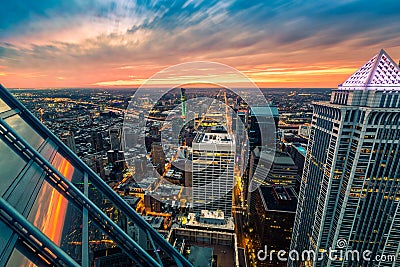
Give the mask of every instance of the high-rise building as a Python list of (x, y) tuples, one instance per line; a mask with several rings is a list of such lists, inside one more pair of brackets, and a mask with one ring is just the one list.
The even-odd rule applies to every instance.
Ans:
[(122, 129), (120, 128), (115, 127), (109, 129), (109, 134), (111, 150), (120, 150), (121, 148), (121, 133)]
[(232, 193), (234, 182), (234, 170), (235, 142), (230, 134), (225, 131), (216, 130), (219, 128), (214, 126), (212, 131), (198, 133), (192, 144), (193, 151), (192, 168), (192, 194), (194, 207), (194, 211), (199, 212), (202, 210), (207, 210), (214, 211), (219, 210), (223, 211), (226, 217), (232, 216)]
[(152, 162), (153, 164), (156, 168), (158, 172), (158, 173), (163, 174), (165, 170), (165, 166), (166, 160), (163, 148), (161, 142), (153, 142), (152, 145), (151, 156), (152, 154)]
[(186, 89), (182, 88), (180, 89), (181, 95), (181, 102), (182, 114), (182, 118), (185, 118), (186, 116), (186, 102), (185, 104), (186, 98), (185, 93)]
[[(266, 135), (270, 129), (275, 129), (276, 132), (278, 128), (279, 114), (277, 107), (271, 105), (269, 106), (259, 106), (251, 107), (250, 112), (249, 121), (249, 140), (250, 148), (252, 149), (257, 146), (265, 146), (267, 140), (263, 139), (268, 137), (261, 135)], [(268, 138), (272, 138), (270, 135)], [(273, 118), (273, 122), (271, 119), (271, 118)], [(272, 125), (272, 121), (274, 125)]]
[[(127, 258), (131, 266), (193, 266), (177, 251), (126, 202), (117, 194), (81, 160), (73, 153), (33, 115), (4, 88), (0, 86), (0, 221), (0, 266), (94, 266), (96, 252), (114, 249)], [(151, 242), (152, 248), (141, 247), (125, 229), (126, 224), (134, 225), (142, 230)], [(118, 220), (123, 217), (124, 221)]]
[(76, 143), (75, 144), (75, 139), (74, 135), (72, 131), (66, 131), (61, 134), (61, 141), (75, 153), (77, 152)]
[(269, 153), (263, 153), (262, 147), (257, 147), (251, 152), (250, 161), (250, 176), (255, 184), (259, 184), (268, 185), (272, 185), (291, 186), (297, 188), (299, 183), (298, 178), (298, 168), (295, 164), (293, 160), (287, 152), (281, 152), (277, 151), (274, 156)]
[[(400, 266), (399, 252), (400, 248), (400, 164), (400, 142), (400, 67), (382, 50), (337, 88), (332, 93), (330, 102), (314, 103), (314, 111), (310, 136), (302, 179), (291, 247), (299, 252), (310, 249), (316, 252), (321, 252), (330, 250), (358, 251), (360, 258), (350, 256), (330, 257), (323, 253), (323, 259), (309, 261), (310, 266)], [(375, 261), (375, 257), (396, 257), (395, 261)], [(291, 261), (289, 266), (299, 266), (299, 261)], [(362, 256), (365, 251), (371, 252), (366, 259)]]
[[(269, 251), (275, 250), (276, 251), (282, 250), (289, 251), (291, 240), (293, 224), (295, 216), (297, 203), (297, 197), (295, 192), (292, 187), (274, 186), (261, 186), (251, 193), (252, 198), (249, 202), (248, 218), (249, 226), (252, 229), (250, 234), (252, 242), (252, 248), (256, 251), (263, 250), (266, 244)], [(279, 262), (276, 256), (263, 260), (256, 259), (256, 266), (286, 266), (286, 262)]]
[(93, 131), (91, 133), (91, 143), (92, 147), (95, 151), (96, 152), (100, 152), (104, 150), (104, 146), (102, 133), (101, 132)]
[(298, 169), (298, 173), (300, 177), (302, 176), (304, 165), (306, 153), (306, 148), (304, 147), (299, 143), (293, 143), (285, 146), (285, 151), (287, 151), (289, 153)]

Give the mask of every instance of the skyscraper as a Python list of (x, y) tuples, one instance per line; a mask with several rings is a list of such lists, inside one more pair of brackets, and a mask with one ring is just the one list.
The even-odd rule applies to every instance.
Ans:
[(192, 191), (194, 210), (198, 212), (205, 209), (211, 211), (222, 210), (226, 218), (232, 216), (232, 192), (234, 181), (234, 169), (235, 143), (230, 134), (216, 129), (219, 127), (213, 127), (214, 129), (209, 132), (198, 133), (193, 142), (192, 146), (193, 150), (192, 177)]
[(182, 118), (185, 118), (186, 116), (186, 105), (185, 100), (186, 102), (186, 97), (185, 93), (186, 89), (182, 88), (180, 89), (181, 95), (181, 102), (182, 114)]
[(74, 133), (71, 131), (66, 131), (62, 133), (61, 137), (61, 141), (75, 153), (77, 152), (75, 140)]
[(114, 127), (109, 129), (109, 134), (111, 150), (120, 150), (121, 148), (121, 135), (122, 129), (120, 128)]
[[(399, 141), (400, 135), (400, 69), (385, 52), (382, 50), (334, 90), (329, 103), (314, 103), (314, 111), (310, 136), (302, 179), (291, 247), (299, 252), (310, 249), (319, 252), (330, 249), (355, 250), (361, 254), (366, 251), (373, 252), (366, 260), (361, 256), (359, 262), (351, 257), (330, 258), (325, 255), (322, 260), (314, 260), (311, 266), (399, 266), (400, 262), (399, 252), (400, 248), (400, 164), (400, 145)], [(397, 257), (396, 261), (374, 261), (375, 257)], [(298, 262), (292, 262), (288, 266), (299, 266)]]
[[(250, 112), (250, 116), (249, 121), (250, 119), (249, 132), (249, 140), (250, 148), (253, 149), (257, 146), (262, 146), (266, 145), (266, 140), (262, 140), (267, 136), (267, 132), (269, 132), (269, 129), (273, 129), (278, 130), (279, 113), (277, 107), (271, 105), (268, 106), (257, 106), (251, 107)], [(275, 125), (271, 125), (272, 123), (271, 117)]]
[(152, 144), (152, 148), (151, 152), (153, 165), (155, 166), (158, 172), (158, 173), (163, 174), (165, 170), (165, 166), (166, 160), (163, 148), (161, 142), (153, 142)]

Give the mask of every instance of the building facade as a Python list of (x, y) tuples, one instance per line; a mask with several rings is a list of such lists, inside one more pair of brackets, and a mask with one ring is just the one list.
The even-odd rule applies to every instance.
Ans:
[[(400, 151), (400, 99), (400, 69), (383, 50), (371, 59), (333, 92), (329, 103), (314, 103), (314, 111), (310, 136), (302, 179), (291, 247), (299, 252), (310, 249), (322, 256), (322, 260), (311, 260), (307, 266), (399, 266), (400, 262), (399, 252), (400, 246), (400, 174), (399, 169)], [(349, 255), (336, 258), (326, 256), (329, 249), (341, 251), (357, 251), (360, 255), (359, 259)], [(370, 256), (365, 259), (361, 256), (364, 251), (371, 251)], [(375, 261), (376, 257), (380, 258), (397, 257), (386, 261)], [(289, 266), (299, 266), (301, 261), (291, 261)]]
[(219, 210), (223, 211), (226, 217), (232, 216), (232, 194), (234, 182), (234, 171), (235, 143), (231, 136), (225, 132), (211, 132), (205, 133), (199, 133), (195, 138), (192, 144), (193, 151), (192, 168), (192, 192), (194, 211), (199, 212), (202, 210), (207, 210), (214, 211)]

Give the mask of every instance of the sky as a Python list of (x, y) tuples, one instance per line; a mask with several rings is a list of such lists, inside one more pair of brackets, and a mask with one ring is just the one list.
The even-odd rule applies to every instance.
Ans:
[(178, 64), (193, 61), (210, 61), (225, 64), (242, 72), (260, 87), (286, 87), (291, 88), (314, 87), (336, 87), (383, 48), (397, 62), (400, 58), (400, 0), (367, 1), (337, 0), (281, 1), (259, 0), (228, 0), (224, 1), (204, 0), (165, 1), (61, 0), (18, 0), (14, 1), (2, 1), (0, 12), (0, 83), (9, 88), (105, 87), (137, 87), (162, 69)]

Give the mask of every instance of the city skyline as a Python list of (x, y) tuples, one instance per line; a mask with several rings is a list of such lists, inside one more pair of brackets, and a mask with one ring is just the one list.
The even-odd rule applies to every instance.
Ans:
[(1, 83), (8, 88), (91, 87), (137, 87), (157, 72), (172, 65), (190, 61), (213, 61), (228, 65), (241, 71), (261, 87), (335, 87), (346, 79), (364, 60), (383, 47), (396, 61), (400, 58), (398, 29), (399, 15), (396, 11), (400, 6), (395, 0), (376, 3), (357, 1), (344, 1), (326, 2), (298, 1), (265, 3), (261, 1), (249, 3), (238, 1), (179, 1), (166, 4), (162, 0), (144, 3), (127, 1), (104, 1), (84, 2), (76, 1), (65, 2), (57, 1), (20, 4), (7, 2), (1, 12), (0, 33), (0, 73)]

